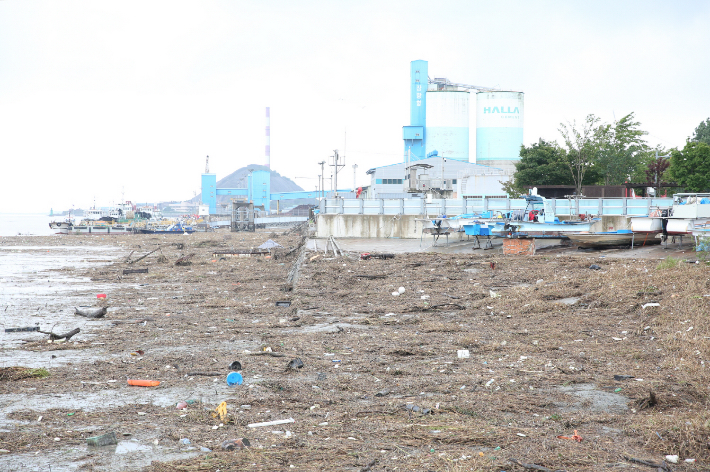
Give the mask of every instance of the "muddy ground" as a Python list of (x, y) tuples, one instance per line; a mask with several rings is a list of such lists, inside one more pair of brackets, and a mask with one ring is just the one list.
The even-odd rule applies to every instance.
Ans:
[[(0, 390), (0, 470), (57, 470), (236, 471), (240, 470), (503, 471), (525, 470), (510, 459), (558, 471), (657, 470), (628, 458), (661, 464), (665, 455), (679, 455), (678, 464), (668, 464), (667, 470), (710, 470), (710, 432), (708, 356), (710, 336), (708, 266), (674, 259), (620, 259), (592, 254), (518, 256), (424, 253), (396, 254), (395, 258), (362, 260), (354, 253), (335, 258), (305, 250), (295, 283), (286, 281), (299, 257), (303, 234), (266, 231), (254, 233), (212, 233), (160, 236), (0, 237), (0, 255), (28, 261), (22, 271), (0, 270), (3, 327), (34, 326), (57, 333), (81, 329), (69, 342), (46, 342), (50, 336), (34, 332), (4, 333)], [(223, 257), (213, 252), (254, 247), (270, 238), (285, 247), (272, 257)], [(116, 431), (119, 446), (87, 447), (85, 438)], [(74, 315), (74, 306), (97, 307), (108, 306), (106, 318), (93, 320)], [(233, 360), (242, 363), (243, 385), (228, 387), (225, 380)], [(251, 448), (223, 452), (222, 441), (248, 437)], [(293, 418), (293, 423), (251, 429), (247, 424)], [(158, 387), (127, 386), (127, 378), (161, 381)], [(130, 252), (133, 260), (160, 246), (160, 250), (133, 265), (125, 262)], [(226, 419), (212, 414), (221, 401), (227, 404)], [(175, 266), (177, 258), (194, 253), (191, 265)], [(287, 363), (296, 357), (305, 364), (301, 369), (287, 369)], [(147, 274), (123, 274), (124, 269), (149, 269)], [(47, 257), (65, 261), (63, 268), (46, 262)], [(558, 438), (576, 433), (583, 441)], [(175, 409), (180, 401), (189, 402), (186, 410)], [(276, 301), (291, 301), (290, 307), (276, 306)], [(459, 350), (468, 350), (469, 358), (458, 358)]]

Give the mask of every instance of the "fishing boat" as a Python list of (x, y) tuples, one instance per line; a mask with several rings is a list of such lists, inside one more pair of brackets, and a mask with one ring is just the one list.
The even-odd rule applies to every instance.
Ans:
[(492, 234), (500, 237), (517, 238), (567, 239), (570, 233), (589, 232), (593, 223), (600, 219), (592, 218), (587, 215), (579, 215), (579, 220), (562, 221), (556, 216), (552, 202), (543, 197), (536, 195), (526, 195), (525, 199), (527, 203), (525, 210), (514, 210), (509, 213), (503, 225), (496, 225), (492, 230)]
[(114, 224), (104, 221), (83, 220), (77, 225), (73, 225), (68, 229), (68, 234), (78, 234), (101, 235), (107, 235), (130, 234), (134, 233), (131, 224)]
[(607, 232), (586, 232), (570, 233), (567, 236), (572, 243), (581, 248), (599, 248), (604, 247), (633, 246), (642, 246), (661, 243), (661, 239), (650, 233), (636, 234), (631, 230), (618, 230)]
[(631, 222), (631, 229), (635, 232), (661, 232), (665, 235), (680, 236), (693, 235), (710, 225), (710, 193), (679, 193), (674, 195), (672, 207), (668, 209), (656, 209), (647, 216), (641, 217), (632, 217)]
[(72, 222), (68, 219), (64, 221), (53, 221), (49, 223), (49, 227), (53, 230), (55, 234), (60, 234), (64, 235), (68, 234), (72, 226)]

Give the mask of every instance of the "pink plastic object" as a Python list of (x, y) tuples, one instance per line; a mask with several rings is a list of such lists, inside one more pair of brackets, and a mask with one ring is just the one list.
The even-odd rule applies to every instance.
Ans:
[(105, 294), (97, 294), (97, 298), (100, 299), (104, 298), (103, 299), (107, 298), (107, 295)]

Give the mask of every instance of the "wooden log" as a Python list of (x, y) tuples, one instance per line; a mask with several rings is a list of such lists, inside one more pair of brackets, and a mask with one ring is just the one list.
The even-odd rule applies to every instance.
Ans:
[(123, 271), (123, 275), (133, 274), (144, 273), (148, 273), (148, 268), (144, 268), (146, 269), (124, 269)]
[(38, 330), (40, 333), (49, 335), (50, 336), (50, 340), (55, 341), (53, 340), (65, 339), (68, 341), (71, 337), (79, 333), (80, 332), (80, 328), (75, 328), (75, 329), (63, 334), (57, 334), (50, 332), (46, 332)]
[(107, 312), (107, 307), (102, 307), (98, 309), (92, 310), (81, 310), (75, 307), (75, 314), (89, 318), (103, 318)]
[(157, 248), (141, 257), (133, 261), (129, 261), (129, 264), (133, 264), (147, 257), (160, 249), (160, 246), (157, 247)]

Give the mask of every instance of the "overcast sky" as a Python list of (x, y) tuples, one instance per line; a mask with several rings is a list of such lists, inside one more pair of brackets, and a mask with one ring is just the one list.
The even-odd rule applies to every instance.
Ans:
[(264, 107), (271, 106), (271, 167), (309, 190), (315, 188), (319, 162), (336, 150), (347, 151), (341, 186), (352, 186), (353, 164), (358, 164), (357, 185), (368, 184), (366, 169), (402, 160), (401, 127), (409, 121), (409, 61), (419, 59), (429, 60), (429, 76), (525, 92), (525, 143), (558, 139), (559, 122), (595, 114), (608, 122), (634, 111), (653, 146), (682, 147), (700, 121), (710, 117), (710, 1), (375, 1), (61, 1), (0, 0), (0, 212), (46, 211), (112, 203), (124, 198), (135, 202), (188, 199), (198, 192), (207, 154), (218, 179), (245, 165), (264, 161)]

